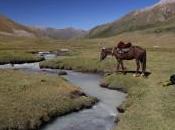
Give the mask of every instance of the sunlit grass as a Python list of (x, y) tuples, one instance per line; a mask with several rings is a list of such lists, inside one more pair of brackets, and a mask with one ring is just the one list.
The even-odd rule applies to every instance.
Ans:
[[(105, 71), (114, 72), (116, 64), (116, 59), (110, 58), (100, 63), (99, 60), (99, 53), (98, 42), (103, 41), (105, 46), (113, 46), (116, 44), (115, 41), (119, 41), (123, 39), (126, 41), (132, 41), (136, 45), (143, 46), (141, 47), (147, 48), (147, 71), (151, 72), (151, 75), (147, 78), (138, 77), (138, 78), (133, 77), (132, 74), (123, 75), (121, 74), (113, 74), (109, 76), (105, 77), (105, 79), (109, 84), (109, 88), (113, 89), (117, 89), (123, 87), (128, 92), (128, 96), (126, 101), (121, 105), (126, 109), (125, 113), (121, 115), (120, 121), (115, 130), (173, 130), (175, 126), (173, 122), (175, 121), (175, 111), (174, 113), (175, 107), (174, 103), (175, 101), (175, 91), (174, 86), (163, 86), (163, 84), (167, 82), (171, 74), (175, 73), (175, 46), (174, 42), (175, 40), (173, 34), (145, 34), (147, 33), (140, 34), (136, 32), (134, 33), (128, 33), (120, 35), (115, 37), (103, 39), (99, 39), (93, 40), (96, 42), (96, 46), (90, 44), (89, 47), (91, 49), (89, 53), (85, 48), (83, 52), (83, 45), (79, 52), (81, 56), (68, 57), (64, 59), (58, 59), (51, 61), (42, 62), (40, 66), (47, 67), (73, 69), (81, 71), (85, 71), (94, 72), (94, 70)], [(125, 65), (128, 70), (135, 70), (136, 68), (135, 61), (124, 61)]]
[(44, 60), (44, 58), (42, 57), (40, 57), (36, 55), (30, 54), (32, 53), (28, 53), (21, 51), (0, 51), (0, 64), (4, 64), (13, 63), (13, 64), (18, 63), (25, 63), (38, 62)]
[(48, 121), (52, 118), (56, 116), (60, 116), (70, 112), (78, 110), (86, 107), (90, 107), (95, 101), (95, 99), (90, 97), (82, 96), (74, 96), (75, 92), (80, 92), (79, 88), (74, 86), (67, 83), (60, 77), (43, 74), (31, 73), (26, 73), (21, 71), (5, 70), (0, 70), (1, 75), (0, 76), (0, 130), (7, 129), (35, 129), (39, 127), (42, 123)]
[[(26, 51), (27, 47), (29, 49), (27, 51), (50, 50), (56, 50), (62, 48), (69, 48), (74, 52), (73, 56), (60, 58), (53, 60), (45, 61), (40, 64), (42, 67), (72, 69), (79, 71), (90, 72), (100, 72), (102, 71), (111, 73), (115, 71), (117, 61), (113, 58), (109, 58), (102, 62), (99, 62), (100, 47), (101, 49), (100, 43), (104, 43), (101, 46), (110, 47), (116, 46), (117, 42), (121, 40), (127, 42), (131, 42), (135, 45), (138, 45), (142, 47), (147, 49), (147, 70), (151, 72), (151, 75), (146, 79), (141, 77), (137, 78), (132, 77), (132, 74), (123, 75), (119, 74), (113, 74), (104, 78), (110, 84), (109, 87), (115, 89), (122, 86), (128, 91), (128, 98), (123, 104), (126, 110), (124, 114), (122, 114), (120, 121), (116, 129), (119, 130), (173, 130), (175, 126), (174, 124), (175, 108), (174, 101), (175, 103), (175, 91), (174, 86), (163, 87), (163, 85), (169, 78), (171, 74), (175, 73), (175, 46), (174, 42), (175, 40), (174, 33), (153, 33), (143, 32), (135, 31), (137, 32), (125, 33), (114, 37), (99, 39), (83, 39), (67, 41), (46, 40), (26, 39), (10, 39), (12, 40), (4, 39), (0, 44), (0, 50), (19, 50)], [(136, 68), (135, 61), (125, 61), (124, 63), (128, 70), (135, 70)], [(58, 108), (53, 106), (53, 110)], [(5, 98), (1, 97), (2, 101)], [(9, 44), (5, 44), (6, 41)], [(11, 103), (10, 99), (8, 103)]]

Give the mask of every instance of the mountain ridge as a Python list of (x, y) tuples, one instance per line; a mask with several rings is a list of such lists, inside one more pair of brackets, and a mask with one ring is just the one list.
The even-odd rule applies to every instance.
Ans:
[(38, 27), (33, 27), (25, 25), (23, 25), (14, 21), (7, 17), (3, 15), (0, 15), (0, 35), (16, 36), (21, 37), (45, 37), (55, 39), (70, 39), (85, 36), (83, 35), (87, 34), (87, 31), (80, 29), (76, 29), (72, 27), (62, 29), (58, 29), (49, 27), (42, 28)]
[(97, 26), (90, 30), (87, 36), (87, 37), (91, 38), (102, 37), (107, 37), (112, 36), (125, 32), (140, 30), (142, 30), (158, 26), (166, 25), (171, 24), (173, 23), (174, 25), (173, 26), (175, 27), (175, 23), (170, 19), (175, 19), (175, 0), (163, 0), (153, 5), (140, 10), (137, 10), (130, 12), (129, 13), (118, 20), (113, 21), (113, 22)]

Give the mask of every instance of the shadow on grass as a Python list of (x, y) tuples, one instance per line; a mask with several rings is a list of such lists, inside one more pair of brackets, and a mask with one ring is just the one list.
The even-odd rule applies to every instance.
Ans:
[[(130, 70), (132, 71), (123, 71), (125, 72), (121, 71), (116, 71), (116, 73), (119, 73), (120, 75), (120, 73), (125, 75), (128, 74), (135, 74), (137, 72), (135, 71)], [(145, 72), (144, 78), (145, 77), (147, 77), (151, 75), (151, 72), (147, 72), (149, 71)], [(113, 73), (109, 73), (106, 75), (111, 75)], [(140, 71), (137, 73), (142, 74), (142, 72)]]

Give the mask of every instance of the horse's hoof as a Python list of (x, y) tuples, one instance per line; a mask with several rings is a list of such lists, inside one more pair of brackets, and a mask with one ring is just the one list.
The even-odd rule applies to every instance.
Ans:
[(143, 73), (142, 72), (141, 77), (145, 77), (145, 74)]
[(136, 77), (136, 74), (133, 74), (133, 77)]
[(139, 77), (139, 74), (133, 74), (133, 77)]

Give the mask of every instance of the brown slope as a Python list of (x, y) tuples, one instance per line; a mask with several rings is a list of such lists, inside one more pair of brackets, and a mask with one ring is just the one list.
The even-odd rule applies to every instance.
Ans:
[(175, 26), (175, 24), (174, 20), (170, 20), (175, 18), (175, 4), (174, 0), (170, 2), (164, 2), (167, 0), (164, 0), (150, 7), (137, 11), (130, 12), (130, 13), (120, 19), (108, 24), (101, 25), (94, 28), (89, 32), (88, 37), (92, 38), (97, 37), (107, 37), (115, 35), (120, 33), (138, 30), (142, 30), (150, 28), (162, 26), (172, 24), (174, 24), (173, 26)]

